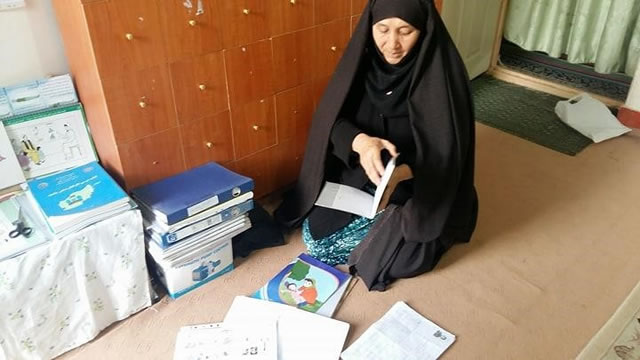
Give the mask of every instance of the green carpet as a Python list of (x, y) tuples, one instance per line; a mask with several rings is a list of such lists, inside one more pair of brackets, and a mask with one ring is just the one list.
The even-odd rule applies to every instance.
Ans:
[(554, 109), (557, 102), (565, 99), (502, 81), (486, 75), (482, 75), (471, 82), (474, 99), (476, 121), (501, 130), (562, 153), (574, 156), (593, 142), (561, 121), (555, 113)]

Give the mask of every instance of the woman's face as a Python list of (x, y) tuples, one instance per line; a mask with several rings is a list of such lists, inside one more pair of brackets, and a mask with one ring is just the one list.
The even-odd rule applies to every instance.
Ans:
[(379, 50), (383, 55), (386, 61), (390, 64), (397, 64), (406, 56), (416, 43), (419, 37), (420, 31), (400, 18), (394, 17), (381, 20), (373, 25), (373, 38), (375, 43)]

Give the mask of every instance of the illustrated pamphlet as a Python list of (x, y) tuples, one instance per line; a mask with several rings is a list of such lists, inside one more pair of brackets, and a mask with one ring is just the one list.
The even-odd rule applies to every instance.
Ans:
[(78, 99), (71, 76), (68, 74), (61, 75), (37, 80), (4, 88), (0, 88), (0, 118), (24, 114), (69, 104), (77, 103)]
[(77, 104), (25, 115), (12, 117), (3, 121), (11, 146), (25, 175), (28, 179), (45, 175), (62, 170), (82, 165), (97, 160), (94, 150), (92, 141), (86, 125), (82, 105)]
[(4, 189), (21, 183), (25, 182), (25, 178), (16, 156), (12, 148), (8, 137), (3, 125), (0, 122), (0, 174), (3, 174), (0, 178), (0, 189)]
[(388, 162), (380, 183), (377, 187), (373, 196), (365, 191), (346, 185), (330, 182), (325, 183), (314, 205), (316, 205), (343, 211), (351, 213), (371, 219), (373, 219), (378, 211), (379, 206), (386, 188), (396, 167), (396, 157), (392, 157)]
[(251, 296), (254, 298), (287, 304), (308, 311), (331, 317), (338, 303), (333, 296), (341, 297), (346, 288), (351, 276), (323, 263), (307, 254), (300, 254), (295, 260), (286, 266), (266, 284)]

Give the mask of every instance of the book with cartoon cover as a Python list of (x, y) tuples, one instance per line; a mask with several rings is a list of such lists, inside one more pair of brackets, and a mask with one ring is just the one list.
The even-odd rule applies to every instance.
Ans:
[(336, 269), (308, 255), (303, 253), (286, 266), (251, 297), (291, 305), (307, 311), (331, 317), (336, 309), (351, 279), (350, 275)]

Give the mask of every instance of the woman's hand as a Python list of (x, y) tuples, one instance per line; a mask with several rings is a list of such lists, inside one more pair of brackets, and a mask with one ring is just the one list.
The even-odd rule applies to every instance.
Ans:
[(368, 177), (376, 186), (380, 184), (381, 177), (384, 173), (385, 168), (381, 158), (381, 151), (384, 149), (388, 150), (392, 157), (397, 156), (397, 151), (395, 145), (388, 141), (380, 138), (369, 136), (363, 133), (359, 133), (354, 139), (352, 143), (352, 150), (359, 154), (360, 163)]

